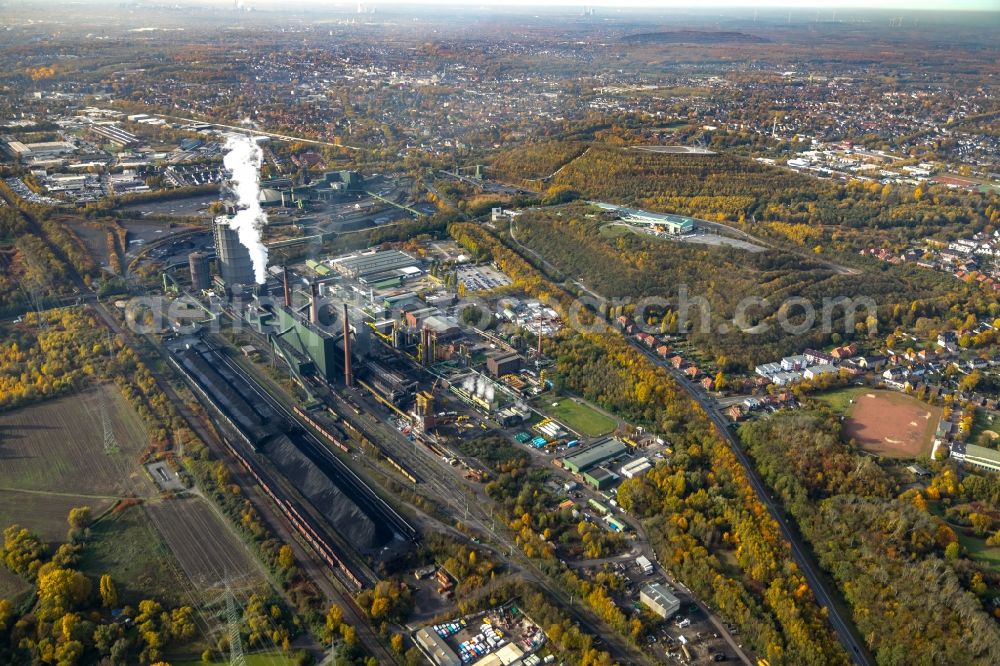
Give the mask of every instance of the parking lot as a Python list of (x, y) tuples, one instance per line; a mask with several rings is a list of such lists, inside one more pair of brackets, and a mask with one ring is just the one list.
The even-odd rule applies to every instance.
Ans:
[(42, 204), (56, 204), (60, 203), (58, 200), (45, 196), (34, 193), (21, 179), (14, 177), (5, 178), (5, 183), (13, 190), (16, 195), (31, 203)]
[(507, 276), (490, 266), (460, 266), (456, 272), (459, 283), (463, 285), (467, 293), (490, 290), (508, 285), (512, 282)]

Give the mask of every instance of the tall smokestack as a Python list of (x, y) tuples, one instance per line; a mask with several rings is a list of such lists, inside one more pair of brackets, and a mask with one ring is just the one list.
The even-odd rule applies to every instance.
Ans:
[(421, 348), (422, 356), (421, 360), (424, 365), (431, 365), (433, 361), (432, 338), (432, 330), (428, 327), (424, 327), (421, 332), (422, 342)]
[(287, 266), (282, 267), (283, 275), (283, 287), (284, 303), (286, 308), (291, 308), (291, 295), (290, 290), (288, 273)]
[(350, 328), (348, 316), (348, 307), (345, 302), (343, 305), (343, 326), (344, 368), (345, 386), (353, 386), (353, 378), (351, 366)]
[(542, 355), (542, 334), (541, 321), (539, 321), (539, 325), (537, 337), (538, 337), (537, 344), (537, 358), (540, 362)]
[(310, 310), (310, 320), (312, 324), (319, 325), (319, 309), (318, 286), (314, 281), (310, 286), (311, 287)]

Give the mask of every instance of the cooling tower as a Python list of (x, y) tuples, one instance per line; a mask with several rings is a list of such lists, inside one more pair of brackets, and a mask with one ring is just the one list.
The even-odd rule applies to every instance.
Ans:
[(246, 247), (241, 244), (237, 232), (229, 227), (227, 218), (223, 218), (216, 221), (214, 225), (214, 236), (219, 272), (227, 288), (237, 285), (251, 286), (256, 283), (250, 254)]

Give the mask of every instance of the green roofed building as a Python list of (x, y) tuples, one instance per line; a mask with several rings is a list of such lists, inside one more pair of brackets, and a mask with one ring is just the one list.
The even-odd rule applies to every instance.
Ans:
[(578, 451), (563, 458), (562, 463), (564, 468), (574, 473), (581, 473), (625, 455), (628, 451), (628, 447), (618, 439), (608, 438)]
[(963, 461), (965, 465), (970, 465), (995, 472), (1000, 472), (1000, 451), (972, 444), (967, 444), (963, 447), (959, 446), (953, 446), (952, 451), (952, 457)]
[(681, 235), (693, 233), (695, 229), (695, 221), (691, 218), (682, 215), (658, 213), (599, 202), (592, 202), (598, 207), (604, 210), (618, 214), (621, 220), (634, 225), (655, 227), (663, 230), (672, 235)]
[(583, 473), (583, 478), (586, 483), (596, 490), (604, 490), (613, 484), (618, 478), (618, 476), (606, 468), (598, 466)]

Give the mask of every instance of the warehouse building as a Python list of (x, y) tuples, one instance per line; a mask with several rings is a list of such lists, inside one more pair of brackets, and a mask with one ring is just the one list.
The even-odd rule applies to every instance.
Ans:
[(495, 377), (500, 377), (511, 374), (515, 374), (520, 371), (522, 363), (521, 357), (515, 353), (510, 353), (506, 354), (495, 354), (488, 357), (486, 362), (487, 368), (490, 374)]
[(423, 654), (431, 663), (437, 666), (462, 666), (462, 662), (448, 644), (430, 628), (426, 627), (417, 631), (415, 635), (415, 641)]
[(114, 125), (99, 125), (95, 124), (89, 128), (90, 132), (97, 137), (120, 147), (124, 148), (140, 145), (141, 141), (137, 136)]
[(71, 143), (63, 141), (42, 142), (25, 144), (16, 141), (12, 141), (7, 144), (9, 150), (21, 158), (39, 158), (50, 157), (72, 153), (76, 150), (76, 146)]
[(614, 438), (608, 438), (563, 458), (562, 463), (564, 468), (574, 473), (581, 473), (625, 455), (628, 451), (628, 447), (620, 441)]
[(623, 466), (619, 470), (620, 474), (626, 478), (633, 478), (642, 474), (652, 468), (652, 465), (647, 457), (643, 456)]
[(596, 490), (604, 490), (611, 486), (619, 477), (615, 474), (606, 468), (598, 466), (583, 473), (583, 481)]
[(406, 253), (396, 250), (367, 252), (338, 258), (332, 261), (333, 267), (342, 274), (353, 279), (369, 284), (374, 284), (395, 277), (412, 277), (420, 274), (419, 261)]
[(651, 610), (664, 619), (668, 619), (680, 610), (680, 601), (661, 583), (655, 583), (644, 586), (640, 591), (640, 601)]

